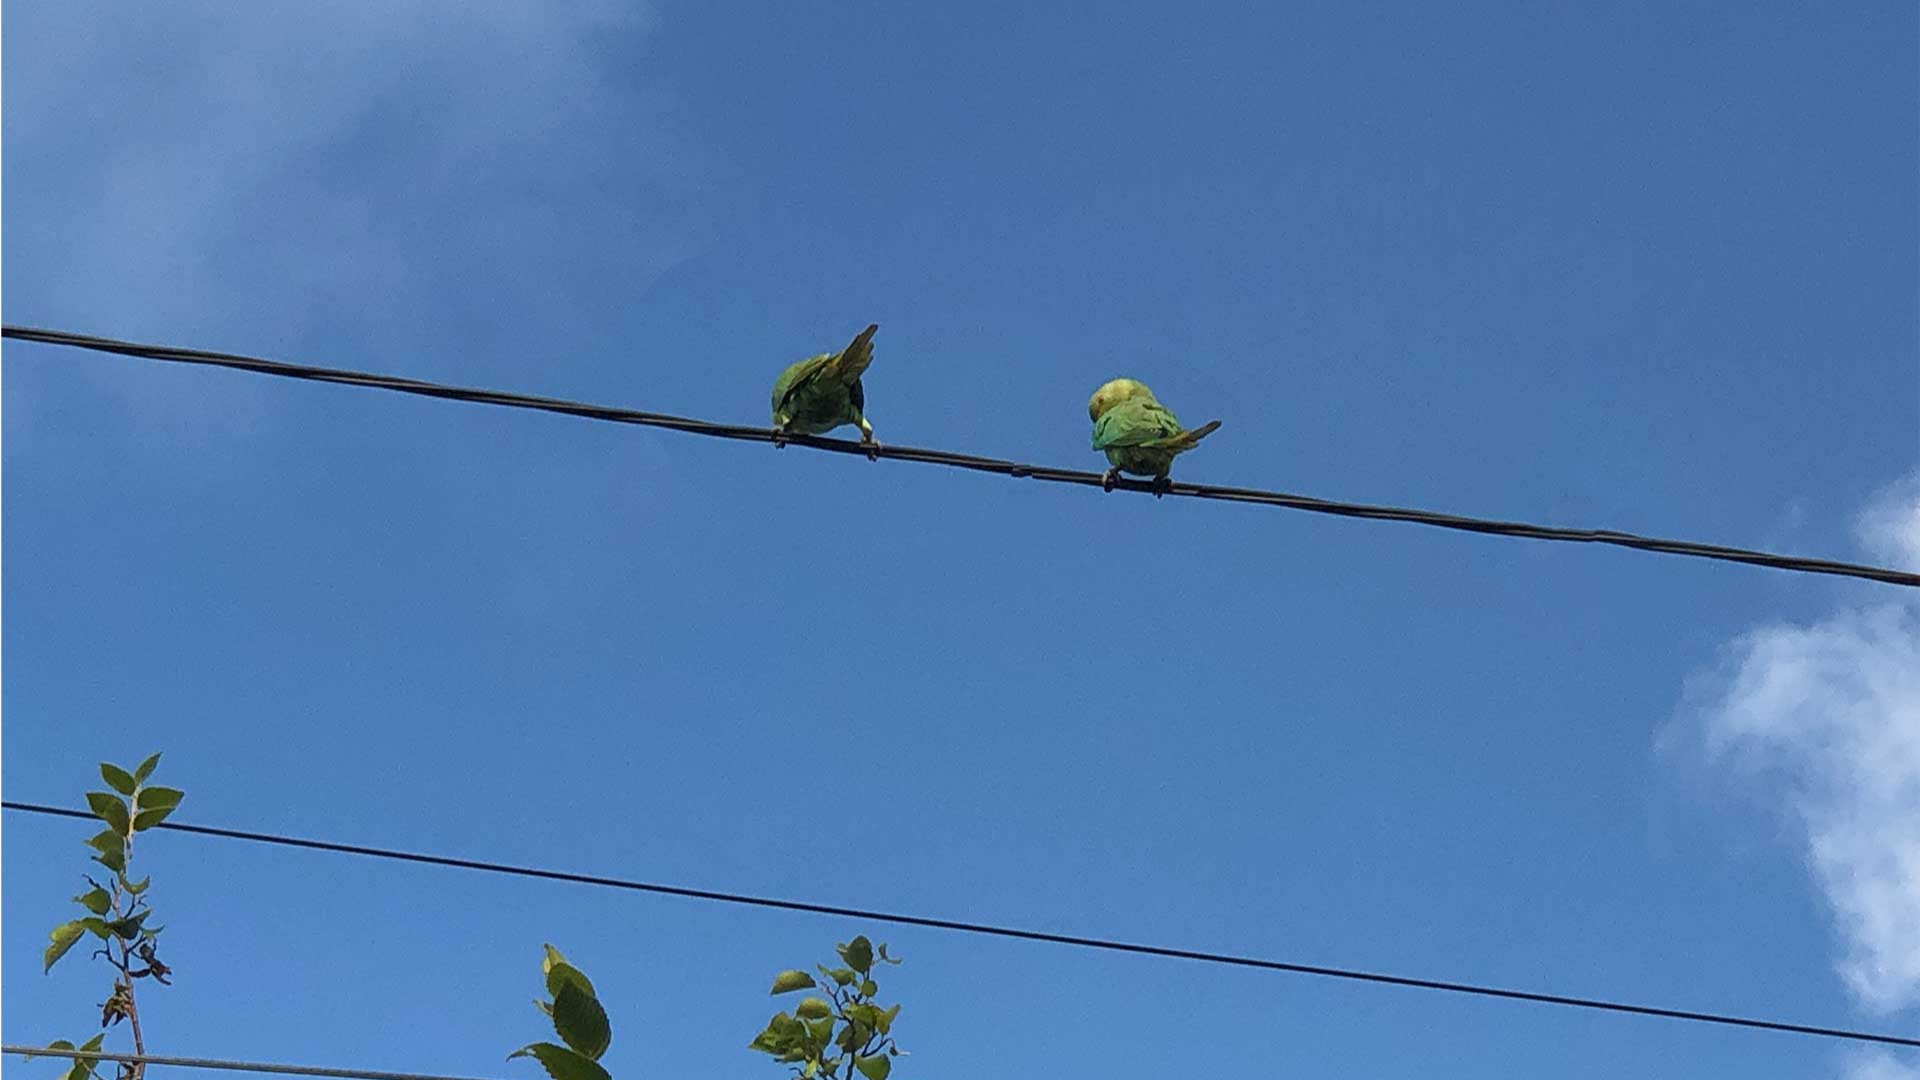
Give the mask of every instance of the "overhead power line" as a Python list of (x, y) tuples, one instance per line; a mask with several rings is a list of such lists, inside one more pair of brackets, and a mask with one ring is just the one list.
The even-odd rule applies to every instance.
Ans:
[[(1122, 479), (1114, 486), (1123, 490), (1280, 507), (1330, 515), (1411, 523), (1454, 530), (1538, 540), (1599, 544), (1801, 572), (1849, 577), (1920, 588), (1920, 574), (1888, 568), (1602, 530), (1566, 528), (1477, 518), (1431, 511), (1335, 501), (1267, 490), (1176, 482), (1158, 489), (1148, 482)], [(770, 428), (717, 423), (663, 414), (491, 390), (461, 387), (381, 374), (292, 364), (232, 354), (134, 343), (62, 331), (7, 325), (0, 329), (0, 336), (159, 361), (225, 367), (275, 376), (356, 386), (472, 403), (551, 412), (590, 419), (654, 427), (731, 440), (775, 442), (777, 433)], [(936, 465), (1057, 483), (1102, 487), (1104, 473), (1055, 468), (938, 450), (894, 445), (875, 447), (854, 441), (795, 434), (780, 437), (789, 442), (825, 451)]]
[(349, 1069), (288, 1064), (148, 1055), (97, 1051), (52, 1049), (10, 1044), (0, 1046), (0, 1053), (160, 1066), (168, 1066), (283, 1075), (340, 1078), (344, 1080), (473, 1080), (461, 1077), (386, 1071)]
[[(207, 826), (162, 821), (156, 828), (203, 836), (662, 895), (1078, 947), (1468, 995), (1906, 1047), (1920, 1048), (1919, 1038), (1488, 986), (1463, 982), (1429, 979), (1024, 929), (950, 919), (894, 913), (477, 860)], [(90, 812), (11, 800), (0, 803), (5, 810), (94, 821)]]

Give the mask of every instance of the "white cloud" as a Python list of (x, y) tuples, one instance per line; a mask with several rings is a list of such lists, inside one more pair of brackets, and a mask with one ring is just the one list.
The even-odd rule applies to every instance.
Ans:
[(1907, 1063), (1884, 1051), (1874, 1051), (1859, 1055), (1850, 1062), (1844, 1075), (1845, 1080), (1920, 1080), (1920, 1064)]
[[(1842, 945), (1836, 967), (1860, 1004), (1882, 1015), (1920, 1005), (1920, 605), (1889, 590), (1889, 600), (1841, 610), (1811, 625), (1775, 624), (1759, 627), (1730, 643), (1725, 665), (1694, 680), (1692, 710), (1710, 750), (1722, 761), (1737, 763), (1797, 825), (1813, 873), (1830, 907)], [(1889, 488), (1857, 522), (1863, 546), (1878, 558), (1920, 569), (1920, 476)], [(1892, 1057), (1860, 1058), (1852, 1075), (1873, 1080), (1920, 1075)]]
[[(566, 383), (543, 368), (586, 363), (634, 297), (686, 252), (691, 216), (680, 205), (693, 179), (644, 64), (648, 0), (334, 0), (313, 4), (178, 0), (154, 4), (67, 0), (7, 0), (4, 48), (6, 321), (467, 382), (543, 388)], [(153, 365), (63, 354), (64, 370), (120, 412), (106, 423), (129, 459), (188, 480), (257, 467), (238, 446), (275, 432), (286, 389), (258, 379), (190, 375)], [(10, 434), (67, 433), (58, 393), (9, 401)]]
[[(569, 394), (569, 379), (603, 368), (632, 300), (686, 251), (700, 222), (687, 206), (700, 170), (671, 131), (669, 91), (649, 63), (651, 0), (331, 0), (307, 4), (190, 0), (6, 0), (4, 50), (6, 319), (11, 322), (454, 381)], [(49, 350), (44, 368), (62, 373), (6, 400), (9, 450), (28, 445), (52, 463), (78, 442), (176, 490), (261, 472), (337, 411), (340, 395), (267, 380)], [(462, 448), (419, 439), (392, 460), (424, 482), (449, 485), (472, 469)], [(613, 489), (611, 458), (566, 473)], [(620, 460), (669, 454), (658, 439), (636, 439)], [(75, 424), (73, 403), (113, 405), (117, 413)], [(278, 422), (284, 409), (300, 408), (305, 425), (295, 434)], [(545, 446), (518, 456), (523, 468), (538, 469)], [(375, 395), (354, 398), (353, 410), (390, 406)]]
[(488, 339), (503, 326), (567, 325), (610, 276), (623, 286), (652, 279), (673, 256), (674, 243), (654, 195), (678, 173), (656, 102), (640, 89), (637, 65), (617, 63), (645, 29), (646, 3), (609, 0), (532, 5), (504, 0), (360, 0), (300, 5), (194, 0), (147, 4), (22, 0), (7, 5), (5, 81), (9, 318), (111, 332), (217, 336), (219, 344), (291, 349), (303, 335), (367, 329), (388, 342), (420, 326)]
[(1920, 571), (1920, 472), (1895, 484), (1885, 492), (1860, 516), (1858, 530), (1862, 543), (1872, 555), (1902, 568)]

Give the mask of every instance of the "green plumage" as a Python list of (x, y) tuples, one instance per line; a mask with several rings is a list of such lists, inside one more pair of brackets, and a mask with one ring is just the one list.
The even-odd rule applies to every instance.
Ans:
[(1089, 411), (1094, 421), (1092, 447), (1105, 453), (1113, 470), (1166, 481), (1176, 455), (1195, 448), (1199, 441), (1221, 425), (1217, 420), (1191, 430), (1184, 428), (1173, 412), (1160, 403), (1145, 385), (1130, 379), (1115, 379), (1102, 386), (1090, 402)]
[(772, 425), (782, 432), (822, 435), (848, 423), (860, 427), (863, 442), (874, 442), (872, 429), (864, 415), (865, 397), (861, 377), (873, 359), (871, 340), (878, 327), (871, 324), (841, 352), (810, 357), (788, 366), (777, 379), (772, 392)]

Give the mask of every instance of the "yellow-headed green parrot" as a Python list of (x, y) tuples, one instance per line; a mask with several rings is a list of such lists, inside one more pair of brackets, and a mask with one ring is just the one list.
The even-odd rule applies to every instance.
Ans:
[(863, 412), (865, 400), (861, 377), (874, 358), (871, 342), (878, 325), (869, 325), (842, 352), (818, 355), (793, 363), (782, 372), (772, 390), (772, 425), (776, 430), (775, 445), (785, 447), (784, 434), (794, 432), (819, 436), (847, 423), (859, 426), (870, 457), (877, 457), (878, 445)]
[(1103, 488), (1110, 492), (1120, 472), (1154, 477), (1157, 497), (1170, 482), (1169, 473), (1175, 456), (1192, 448), (1221, 425), (1217, 419), (1191, 431), (1183, 428), (1175, 415), (1158, 401), (1146, 385), (1134, 379), (1118, 378), (1101, 385), (1089, 402), (1089, 414), (1094, 423), (1092, 447), (1105, 453), (1112, 467), (1105, 473)]

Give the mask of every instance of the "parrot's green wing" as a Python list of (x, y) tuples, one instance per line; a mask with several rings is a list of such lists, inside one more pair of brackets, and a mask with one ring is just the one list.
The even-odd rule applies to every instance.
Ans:
[(774, 385), (772, 397), (773, 411), (776, 417), (789, 412), (793, 397), (816, 379), (821, 371), (833, 357), (829, 354), (823, 354), (796, 362), (785, 369)]
[(1107, 410), (1094, 425), (1092, 448), (1099, 450), (1124, 447), (1152, 446), (1162, 440), (1177, 438), (1183, 431), (1175, 415), (1156, 401), (1145, 398), (1134, 398), (1122, 402)]
[[(873, 359), (871, 340), (877, 330), (877, 324), (872, 324), (855, 337), (847, 348), (836, 354), (824, 354), (797, 362), (786, 369), (774, 385), (773, 410), (776, 416), (790, 412), (793, 399), (808, 392), (816, 383), (824, 379), (864, 397), (858, 382)], [(856, 403), (857, 409), (864, 403)]]

